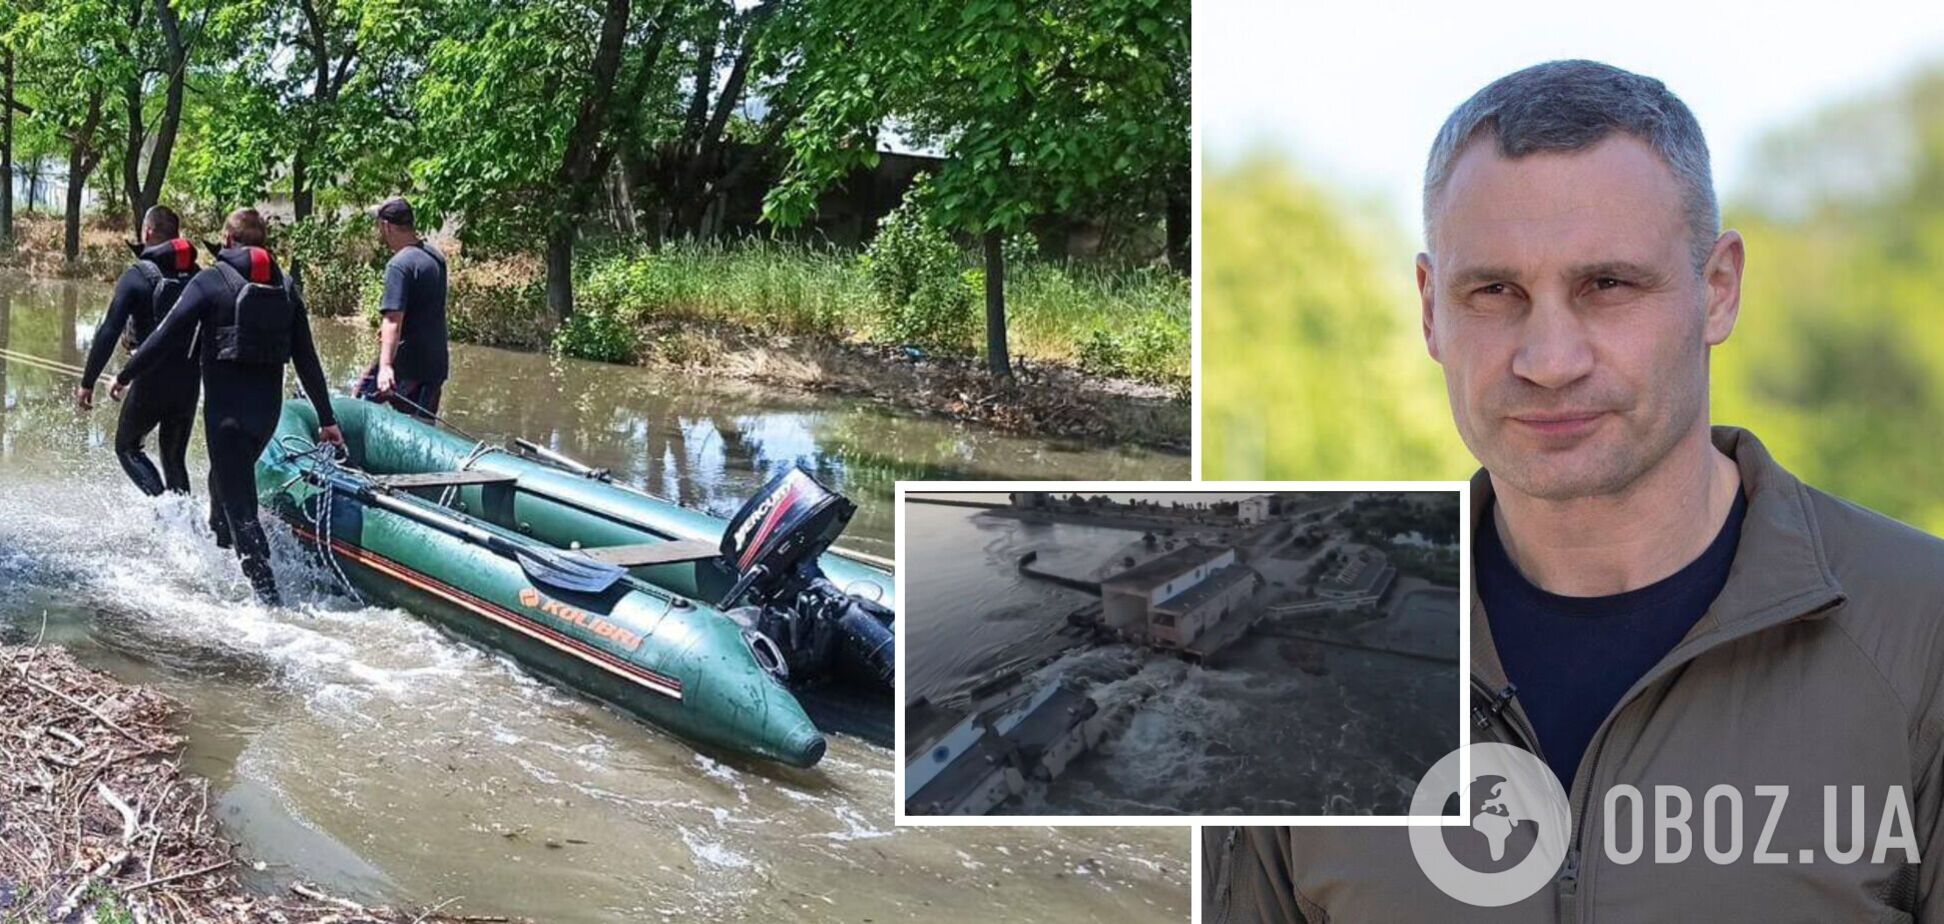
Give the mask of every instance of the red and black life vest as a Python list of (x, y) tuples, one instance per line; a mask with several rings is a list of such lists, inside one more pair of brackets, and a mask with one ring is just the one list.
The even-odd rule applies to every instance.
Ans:
[(278, 279), (268, 252), (260, 247), (243, 248), (249, 262), (248, 277), (220, 256), (215, 262), (234, 296), (232, 300), (219, 302), (214, 310), (213, 336), (216, 360), (249, 365), (281, 365), (290, 358), (292, 335), (297, 307), (287, 288), (287, 280)]
[(134, 265), (149, 286), (151, 295), (147, 312), (132, 312), (122, 334), (123, 346), (132, 352), (147, 338), (178, 301), (188, 282), (197, 272), (193, 246), (186, 239), (176, 238), (169, 241), (143, 249)]

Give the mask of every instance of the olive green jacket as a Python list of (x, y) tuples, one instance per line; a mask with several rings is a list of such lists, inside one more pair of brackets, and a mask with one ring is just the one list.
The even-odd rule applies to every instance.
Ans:
[[(1759, 441), (1741, 429), (1715, 428), (1714, 444), (1737, 462), (1749, 504), (1736, 556), (1723, 591), (1680, 643), (1630, 689), (1596, 732), (1568, 788), (1575, 826), (1567, 858), (1547, 887), (1507, 908), (1478, 908), (1445, 896), (1417, 868), (1404, 827), (1206, 828), (1203, 839), (1203, 921), (1342, 922), (1474, 921), (1517, 922), (1754, 921), (1943, 922), (1944, 802), (1944, 541), (1806, 486), (1776, 463)], [(1472, 742), (1500, 741), (1535, 750), (1517, 694), (1494, 709), (1496, 694), (1508, 686), (1475, 592), (1471, 617)], [(1616, 863), (1606, 848), (1605, 792), (1628, 783), (1646, 795), (1641, 816), (1646, 848), (1633, 863)], [(1683, 786), (1694, 804), (1687, 860), (1655, 864), (1655, 785)], [(1901, 787), (1921, 863), (1908, 863), (1901, 848), (1872, 863), (1893, 787)], [(1851, 787), (1864, 786), (1864, 855), (1847, 865), (1827, 858), (1824, 787), (1834, 787), (1836, 849), (1851, 847)], [(1719, 783), (1738, 789), (1743, 813), (1738, 827), (1724, 798), (1704, 823), (1704, 794)], [(1473, 480), (1473, 523), (1489, 509), (1490, 481), (1482, 472)], [(1739, 830), (1739, 858), (1722, 865), (1704, 855), (1703, 837), (1727, 854)], [(1619, 850), (1632, 845), (1632, 820), (1615, 825)], [(1756, 786), (1790, 786), (1779, 807)], [(1784, 856), (1787, 863), (1753, 862), (1756, 846), (1766, 836), (1765, 857)]]

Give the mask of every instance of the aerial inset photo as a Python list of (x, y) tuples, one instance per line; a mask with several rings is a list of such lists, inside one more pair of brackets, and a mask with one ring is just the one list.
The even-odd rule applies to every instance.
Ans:
[(1404, 815), (1422, 772), (1460, 744), (1461, 492), (1455, 484), (1427, 483), (1437, 490), (1224, 492), (906, 491), (901, 495), (905, 620), (899, 692), (903, 706), (902, 815), (919, 824), (925, 816)]

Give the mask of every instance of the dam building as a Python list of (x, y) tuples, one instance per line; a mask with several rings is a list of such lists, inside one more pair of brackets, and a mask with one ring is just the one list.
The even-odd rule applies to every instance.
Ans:
[(1101, 581), (1102, 622), (1134, 642), (1183, 649), (1196, 641), (1252, 592), (1254, 571), (1238, 562), (1232, 548), (1188, 544)]

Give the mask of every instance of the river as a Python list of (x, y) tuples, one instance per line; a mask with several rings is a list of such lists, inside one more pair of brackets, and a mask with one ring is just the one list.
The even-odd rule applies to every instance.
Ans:
[[(508, 661), (457, 642), (401, 611), (357, 606), (305, 566), (284, 535), (277, 565), (293, 577), (289, 606), (269, 610), (253, 603), (232, 557), (207, 543), (201, 500), (146, 499), (124, 480), (112, 456), (113, 403), (82, 416), (72, 408), (70, 378), (0, 358), (0, 636), (67, 646), (87, 663), (170, 694), (188, 707), (186, 769), (212, 781), (212, 806), (229, 835), (266, 866), (258, 875), (266, 889), (299, 877), (363, 900), (421, 904), (566, 922), (633, 920), (871, 920), (1181, 921), (1189, 914), (1189, 831), (1179, 828), (894, 828), (891, 751), (839, 736), (815, 771), (795, 771), (712, 756), (532, 678)], [(796, 461), (860, 503), (847, 543), (890, 555), (893, 482), (921, 478), (1185, 478), (1185, 457), (1013, 437), (848, 399), (787, 394), (736, 384), (459, 344), (445, 401), (454, 424), (486, 437), (523, 435), (719, 515), (729, 515), (775, 465)], [(79, 365), (107, 286), (0, 277), (0, 347)], [(317, 338), (333, 382), (350, 380), (376, 338), (363, 326), (317, 321)], [(191, 472), (204, 471), (199, 432)]]

